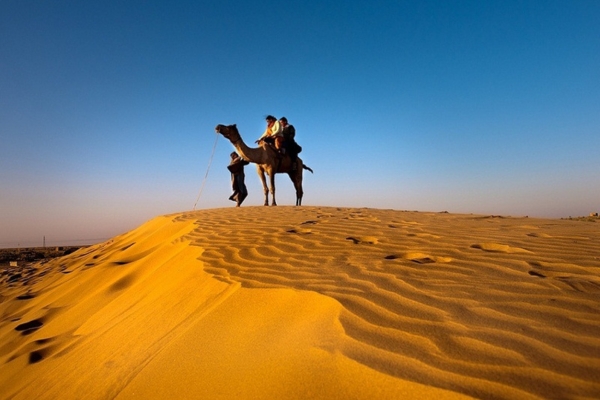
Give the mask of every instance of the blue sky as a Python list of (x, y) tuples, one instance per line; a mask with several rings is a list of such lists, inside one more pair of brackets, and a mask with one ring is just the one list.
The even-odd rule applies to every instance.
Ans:
[[(214, 132), (215, 125), (236, 123), (246, 141), (252, 144), (263, 132), (265, 115), (286, 116), (296, 128), (304, 162), (316, 171), (305, 175), (304, 205), (387, 208), (409, 210), (549, 217), (577, 216), (600, 211), (600, 23), (600, 1), (585, 1), (258, 1), (105, 1), (97, 2), (4, 0), (0, 4), (0, 247), (40, 245), (45, 235), (47, 244), (74, 244), (104, 240), (134, 228), (153, 217), (192, 209), (210, 162), (210, 171), (196, 208), (232, 207), (227, 161), (232, 145)], [(250, 194), (244, 205), (262, 205), (262, 188), (252, 166), (246, 167), (246, 181)], [(294, 190), (286, 175), (277, 176), (279, 205), (294, 205)], [(216, 150), (211, 164), (210, 157), (216, 139)]]

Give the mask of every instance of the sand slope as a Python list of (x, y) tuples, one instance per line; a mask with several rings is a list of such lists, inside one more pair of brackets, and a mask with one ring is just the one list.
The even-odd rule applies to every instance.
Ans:
[(4, 277), (0, 285), (0, 398), (208, 398), (337, 398), (341, 399), (404, 398), (600, 398), (600, 224), (587, 222), (322, 207), (244, 207), (196, 211), (159, 217), (126, 234), (39, 266), (30, 276)]

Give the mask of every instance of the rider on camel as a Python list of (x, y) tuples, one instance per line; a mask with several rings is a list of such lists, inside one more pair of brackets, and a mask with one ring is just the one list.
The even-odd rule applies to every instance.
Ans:
[(289, 155), (291, 161), (292, 171), (296, 171), (296, 161), (298, 157), (298, 153), (303, 149), (295, 142), (295, 129), (293, 125), (289, 124), (286, 117), (280, 117), (279, 122), (282, 127), (282, 133), (284, 140), (284, 145), (285, 153)]
[(271, 140), (274, 144), (276, 149), (282, 154), (283, 152), (283, 128), (277, 119), (273, 115), (269, 115), (265, 118), (267, 122), (267, 127), (265, 131), (262, 135), (256, 142), (258, 143), (263, 140), (267, 139)]

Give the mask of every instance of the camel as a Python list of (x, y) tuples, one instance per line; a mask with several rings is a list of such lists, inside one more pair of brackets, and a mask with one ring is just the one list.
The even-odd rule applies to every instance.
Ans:
[(276, 206), (275, 191), (275, 173), (287, 173), (295, 187), (296, 193), (296, 206), (301, 206), (303, 191), (302, 183), (303, 179), (303, 170), (305, 169), (313, 173), (311, 168), (303, 164), (302, 160), (298, 156), (297, 160), (296, 169), (292, 170), (291, 160), (289, 156), (282, 157), (268, 144), (261, 140), (258, 148), (250, 148), (244, 142), (235, 124), (227, 126), (220, 124), (216, 126), (215, 130), (229, 140), (244, 159), (257, 165), (257, 172), (262, 183), (265, 200), (264, 205), (269, 206), (269, 187), (265, 178), (265, 172), (269, 175), (272, 200), (272, 206)]

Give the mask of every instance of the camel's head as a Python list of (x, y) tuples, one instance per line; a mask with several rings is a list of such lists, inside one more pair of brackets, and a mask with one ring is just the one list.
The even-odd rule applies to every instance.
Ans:
[(219, 124), (215, 127), (216, 132), (221, 134), (226, 138), (232, 142), (232, 143), (240, 139), (240, 135), (238, 130), (235, 124), (227, 126)]

